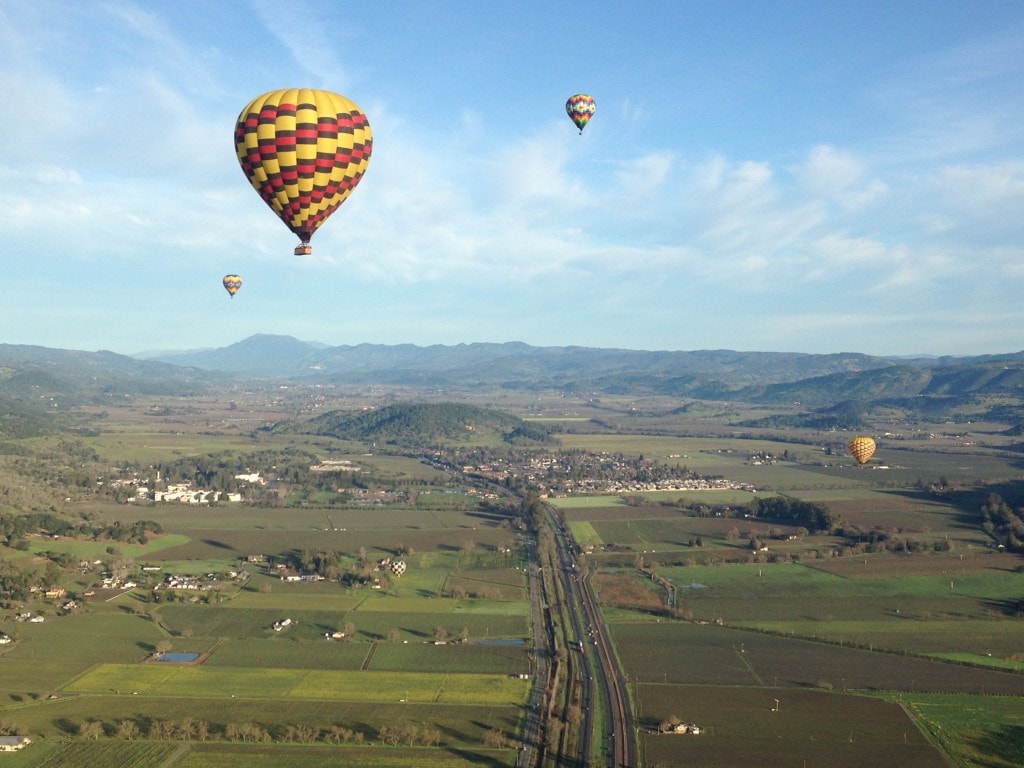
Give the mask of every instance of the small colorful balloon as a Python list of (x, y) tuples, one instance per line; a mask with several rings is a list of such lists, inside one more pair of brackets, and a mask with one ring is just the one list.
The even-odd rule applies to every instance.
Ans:
[(243, 279), (238, 275), (231, 274), (224, 276), (222, 282), (224, 287), (232, 298), (236, 294), (243, 284)]
[(579, 129), (580, 135), (596, 111), (596, 101), (589, 95), (580, 93), (572, 96), (566, 102), (566, 111), (571, 120)]
[(858, 464), (863, 465), (871, 458), (875, 451), (876, 447), (875, 441), (871, 437), (865, 436), (858, 436), (851, 439), (848, 444), (849, 451)]

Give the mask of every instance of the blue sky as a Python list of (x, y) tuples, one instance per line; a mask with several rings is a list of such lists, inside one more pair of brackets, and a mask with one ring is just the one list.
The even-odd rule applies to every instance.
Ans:
[[(1018, 0), (837, 2), (442, 0), (89, 2), (0, 0), (0, 74), (6, 107), (0, 126), (0, 342), (125, 353), (225, 346), (255, 333), (277, 333), (330, 344), (446, 344), (517, 341), (546, 346), (964, 355), (1024, 350), (1024, 4)], [(362, 184), (314, 237), (312, 257), (293, 256), (296, 239), (264, 205), (240, 172), (231, 140), (235, 118), (250, 98), (280, 87), (317, 87), (341, 92), (367, 112), (374, 134), (374, 154)], [(593, 94), (599, 110), (581, 137), (564, 113), (565, 99), (578, 91)], [(224, 273), (240, 273), (246, 282), (234, 300), (219, 285)]]

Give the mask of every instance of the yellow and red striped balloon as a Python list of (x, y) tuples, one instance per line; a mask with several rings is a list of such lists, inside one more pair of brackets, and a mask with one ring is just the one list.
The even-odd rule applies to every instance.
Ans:
[(863, 465), (869, 460), (876, 450), (876, 446), (875, 442), (871, 437), (865, 436), (856, 436), (849, 441), (848, 446), (851, 455), (859, 464)]
[(366, 116), (355, 103), (337, 93), (316, 89), (281, 89), (262, 94), (243, 108), (237, 119), (234, 135), (237, 158), (247, 178), (266, 203), (294, 234), (299, 236), (301, 243), (295, 250), (296, 254), (309, 254), (311, 236), (347, 198), (363, 178), (372, 152), (372, 133)]

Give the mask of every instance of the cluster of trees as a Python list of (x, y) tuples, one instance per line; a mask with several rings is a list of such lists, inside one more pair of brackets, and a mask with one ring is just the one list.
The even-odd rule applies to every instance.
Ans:
[(983, 518), (982, 529), (999, 544), (1003, 545), (1008, 551), (1017, 552), (1024, 552), (1024, 509), (1013, 510), (998, 493), (991, 493), (981, 508)]
[(181, 741), (221, 739), (229, 741), (264, 743), (275, 741), (291, 743), (310, 743), (318, 741), (331, 744), (349, 743), (362, 744), (366, 738), (363, 732), (337, 725), (325, 729), (303, 724), (283, 724), (271, 730), (255, 722), (229, 723), (219, 727), (200, 719), (186, 718), (180, 721), (164, 720), (153, 720), (141, 723), (132, 719), (124, 719), (114, 723), (109, 723), (96, 719), (85, 721), (78, 726), (79, 738), (95, 740), (104, 737), (126, 740), (145, 739), (156, 741)]
[[(133, 719), (124, 719), (110, 724), (98, 719), (84, 721), (78, 727), (79, 738), (94, 740), (105, 737), (125, 740), (146, 739), (156, 741), (205, 741), (216, 739), (239, 742), (260, 743), (280, 742), (291, 743), (364, 744), (368, 736), (364, 732), (338, 725), (325, 728), (303, 724), (282, 724), (268, 728), (255, 722), (233, 723), (217, 726), (200, 719), (186, 718), (179, 721), (165, 720), (137, 721)], [(376, 736), (383, 744), (434, 747), (439, 747), (444, 736), (438, 727), (423, 724), (406, 723), (380, 726)], [(483, 743), (489, 747), (506, 748), (514, 745), (515, 741), (498, 728), (492, 728), (484, 734)], [(16, 725), (0, 722), (0, 733), (20, 734), (21, 730)]]
[(27, 535), (34, 534), (111, 541), (147, 543), (149, 534), (158, 534), (163, 531), (159, 523), (149, 520), (143, 520), (126, 523), (118, 521), (111, 523), (99, 523), (86, 520), (72, 521), (51, 512), (31, 512), (23, 514), (0, 513), (0, 539), (5, 544), (14, 548), (27, 549), (27, 544), (21, 543)]
[(528, 530), (536, 532), (541, 530), (544, 526), (545, 514), (545, 506), (537, 493), (531, 491), (524, 496), (518, 510), (518, 516), (521, 520)]
[(421, 726), (411, 723), (399, 725), (384, 725), (379, 729), (378, 736), (382, 742), (396, 746), (401, 743), (411, 747), (419, 744), (425, 746), (439, 746), (442, 738), (440, 730), (435, 727)]
[(839, 526), (840, 518), (825, 505), (783, 496), (761, 497), (750, 504), (751, 516), (805, 528), (809, 532), (832, 532)]
[(483, 741), (486, 746), (497, 748), (507, 748), (515, 745), (515, 740), (511, 738), (501, 730), (497, 728), (492, 728), (485, 733)]
[(744, 504), (738, 507), (726, 504), (709, 504), (702, 502), (696, 502), (683, 498), (673, 500), (663, 500), (657, 503), (662, 506), (676, 508), (681, 510), (690, 516), (706, 518), (715, 517), (731, 518), (749, 514), (749, 509)]
[(9, 721), (4, 720), (0, 720), (0, 735), (9, 736), (15, 736), (24, 737), (27, 733), (26, 729), (19, 725)]
[(885, 529), (877, 525), (867, 531), (851, 525), (845, 525), (835, 530), (837, 534), (842, 535), (852, 546), (853, 553), (866, 552), (922, 552), (929, 551), (942, 552), (951, 550), (954, 546), (948, 539), (934, 540), (918, 539), (904, 535), (902, 529), (896, 528)]
[(34, 588), (44, 588), (55, 585), (62, 574), (61, 569), (54, 563), (48, 562), (46, 568), (40, 570), (16, 566), (11, 562), (0, 557), (0, 603), (7, 607), (17, 603), (23, 603), (29, 599)]
[[(370, 559), (365, 546), (360, 546), (354, 562), (351, 561), (351, 555), (334, 551), (305, 549), (291, 559), (291, 566), (301, 573), (318, 575), (327, 580), (339, 581), (346, 586), (357, 586), (365, 584), (375, 578), (386, 586), (391, 583), (392, 573), (388, 570), (380, 570), (375, 562)], [(400, 545), (396, 551), (400, 554), (414, 555), (414, 548)]]

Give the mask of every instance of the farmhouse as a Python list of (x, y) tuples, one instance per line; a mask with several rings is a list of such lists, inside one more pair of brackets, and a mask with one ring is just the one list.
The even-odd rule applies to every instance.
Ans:
[(690, 724), (680, 723), (673, 726), (670, 732), (676, 734), (692, 734), (696, 735), (701, 733), (701, 729), (699, 725), (695, 724)]
[(0, 752), (11, 752), (20, 750), (29, 744), (32, 741), (26, 737), (5, 735), (0, 737)]

